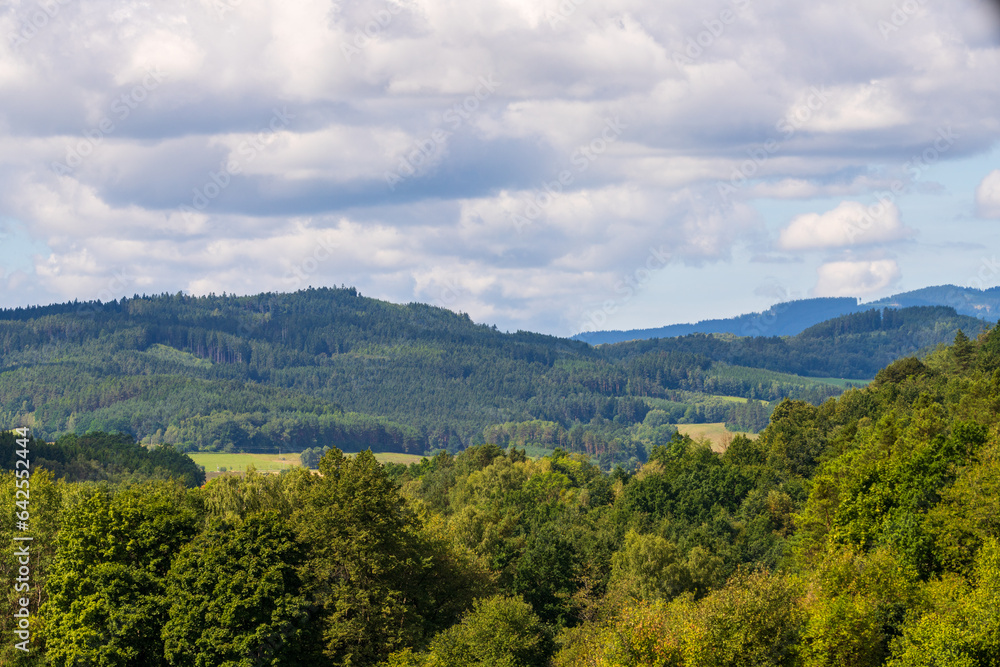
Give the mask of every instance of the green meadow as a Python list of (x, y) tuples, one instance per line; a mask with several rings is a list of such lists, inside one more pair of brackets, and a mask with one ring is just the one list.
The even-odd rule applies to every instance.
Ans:
[[(259, 471), (276, 472), (301, 465), (299, 453), (270, 454), (196, 452), (188, 454), (197, 464), (203, 466), (208, 476), (224, 472), (245, 472), (250, 464)], [(395, 453), (375, 453), (376, 459), (383, 463), (399, 463), (408, 465), (420, 461), (422, 457), (418, 455)]]

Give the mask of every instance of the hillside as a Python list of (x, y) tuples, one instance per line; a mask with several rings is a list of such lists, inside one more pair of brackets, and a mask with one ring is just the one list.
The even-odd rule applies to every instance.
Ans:
[(693, 324), (677, 324), (648, 329), (595, 331), (576, 334), (571, 338), (595, 345), (658, 338), (678, 337), (698, 333), (706, 334), (723, 333), (739, 336), (781, 336), (796, 335), (811, 325), (843, 315), (858, 312), (862, 309), (856, 298), (815, 298), (780, 303), (765, 311), (750, 313), (730, 318), (703, 320)]
[(953, 308), (960, 314), (992, 321), (1000, 319), (1000, 287), (983, 290), (946, 285), (906, 292), (862, 305), (857, 298), (813, 298), (780, 303), (766, 310), (723, 319), (704, 320), (694, 324), (678, 324), (648, 329), (595, 331), (577, 334), (572, 338), (594, 345), (657, 338), (677, 337), (697, 333), (725, 333), (741, 336), (794, 336), (815, 325), (827, 320), (876, 308), (902, 308), (920, 306), (941, 306)]
[(292, 294), (263, 294), (249, 297), (160, 295), (100, 304), (73, 304), (0, 311), (0, 422), (31, 425), (42, 438), (99, 431), (128, 433), (149, 444), (168, 443), (186, 450), (298, 451), (319, 446), (417, 453), (443, 448), (455, 451), (487, 440), (493, 426), (543, 423), (548, 445), (588, 453), (606, 462), (644, 460), (648, 449), (669, 440), (678, 422), (728, 422), (741, 429), (760, 430), (775, 402), (787, 397), (818, 403), (843, 391), (844, 383), (826, 378), (871, 378), (879, 367), (898, 357), (953, 339), (958, 327), (977, 334), (979, 322), (945, 309), (914, 309), (854, 316), (790, 339), (695, 336), (593, 348), (585, 343), (525, 332), (507, 334), (449, 311), (420, 304), (398, 305), (363, 297), (352, 289), (312, 289)]
[(767, 337), (745, 338), (728, 335), (693, 334), (680, 337), (626, 342), (600, 348), (606, 357), (613, 359), (658, 352), (672, 354), (688, 354), (735, 366), (748, 367), (801, 376), (823, 378), (871, 378), (883, 367), (900, 357), (933, 350), (938, 344), (951, 341), (960, 328), (970, 336), (985, 331), (986, 325), (982, 320), (958, 314), (949, 307), (912, 307), (901, 309), (875, 309), (839, 317), (817, 324), (792, 337)]
[[(28, 447), (32, 468), (44, 468), (58, 477), (71, 482), (98, 481), (131, 483), (153, 479), (164, 480), (174, 479), (190, 487), (205, 483), (205, 474), (190, 457), (169, 447), (146, 448), (138, 444), (130, 436), (118, 434), (94, 433), (81, 437), (69, 433), (53, 443), (31, 438)], [(0, 469), (12, 471), (18, 469), (18, 436), (11, 431), (0, 431)]]
[(898, 294), (867, 305), (900, 308), (904, 307), (940, 305), (953, 307), (957, 312), (993, 321), (1000, 319), (1000, 286), (982, 290), (952, 285), (944, 285), (925, 288)]

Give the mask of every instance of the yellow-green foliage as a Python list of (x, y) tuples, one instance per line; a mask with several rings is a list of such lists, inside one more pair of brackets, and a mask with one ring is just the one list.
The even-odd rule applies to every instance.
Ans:
[(743, 572), (733, 578), (727, 586), (696, 602), (688, 595), (670, 602), (632, 603), (606, 623), (593, 625), (589, 632), (578, 632), (555, 660), (556, 667), (644, 667), (648, 665), (660, 667), (721, 667), (730, 665), (791, 666), (797, 662), (797, 642), (805, 620), (805, 614), (800, 605), (801, 585), (795, 578), (766, 572)]
[(612, 572), (609, 586), (614, 592), (637, 600), (669, 600), (685, 592), (691, 592), (697, 595), (702, 594), (719, 583), (722, 578), (723, 563), (721, 559), (699, 546), (694, 547), (686, 557), (675, 545), (662, 537), (654, 534), (640, 534), (633, 530), (626, 535), (624, 545), (612, 558)]
[(988, 445), (965, 467), (952, 486), (943, 490), (941, 502), (928, 512), (926, 520), (928, 532), (933, 536), (942, 563), (950, 570), (970, 575), (976, 552), (981, 544), (989, 538), (1000, 536), (1000, 440), (994, 434)]
[(163, 344), (154, 344), (147, 349), (143, 354), (151, 358), (196, 368), (211, 368), (212, 363), (208, 360)]
[[(32, 664), (31, 657), (14, 648), (15, 641), (13, 632), (16, 622), (12, 615), (15, 609), (21, 609), (20, 600), (26, 597), (32, 621), (32, 638), (31, 645), (37, 654), (44, 652), (44, 642), (39, 637), (40, 624), (39, 611), (48, 598), (45, 587), (55, 556), (62, 515), (61, 508), (68, 484), (53, 480), (52, 474), (43, 469), (36, 469), (31, 473), (29, 486), (30, 494), (28, 532), (17, 530), (14, 518), (22, 509), (14, 504), (21, 499), (15, 494), (17, 480), (14, 472), (0, 473), (0, 533), (0, 581), (4, 587), (2, 596), (4, 613), (0, 614), (0, 636), (5, 637), (0, 647), (0, 665), (12, 665)], [(28, 582), (17, 582), (20, 564), (13, 551), (25, 543), (14, 543), (14, 536), (29, 536), (34, 539), (28, 544), (30, 552)], [(14, 587), (18, 583), (28, 583), (28, 591), (19, 591)]]
[(994, 666), (1000, 663), (1000, 545), (995, 538), (989, 538), (979, 551), (971, 581), (967, 583), (950, 576), (929, 585), (926, 591), (930, 608), (922, 614), (915, 610), (901, 637), (894, 642), (894, 658), (888, 663), (890, 667), (967, 667)]
[(908, 611), (920, 603), (917, 573), (902, 563), (897, 554), (885, 547), (869, 553), (843, 548), (833, 550), (819, 561), (812, 575), (810, 591), (804, 602), (808, 620), (803, 635), (801, 651), (804, 667), (871, 667), (883, 664), (889, 653), (890, 629), (899, 627)]

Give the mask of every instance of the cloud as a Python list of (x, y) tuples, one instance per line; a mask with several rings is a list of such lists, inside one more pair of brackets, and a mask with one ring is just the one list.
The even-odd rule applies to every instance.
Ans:
[[(769, 199), (862, 199), (885, 187), (912, 155), (922, 155), (949, 123), (959, 138), (938, 163), (974, 153), (1000, 140), (1000, 50), (977, 10), (955, 0), (921, 5), (920, 14), (886, 37), (877, 28), (892, 10), (878, 3), (609, 0), (599, 3), (472, 0), (233, 1), (179, 0), (167, 4), (92, 0), (62, 4), (42, 25), (31, 27), (33, 3), (7, 3), (0, 17), (0, 218), (16, 219), (36, 254), (17, 265), (18, 290), (0, 293), (0, 306), (47, 299), (90, 298), (109, 290), (120, 270), (135, 278), (126, 291), (289, 290), (288, 272), (309, 259), (317, 236), (334, 232), (340, 248), (307, 277), (317, 284), (355, 283), (364, 293), (397, 301), (440, 300), (500, 326), (570, 333), (588, 304), (613, 297), (616, 282), (642, 264), (651, 247), (669, 246), (672, 262), (722, 268), (748, 246), (752, 255), (774, 263), (756, 202)], [(778, 238), (781, 251), (889, 244), (911, 236), (894, 206), (856, 233), (860, 205), (849, 201), (826, 213), (794, 219)], [(717, 188), (750, 159), (755, 173), (728, 199)], [(279, 109), (294, 117), (276, 135), (248, 150)], [(197, 215), (181, 215), (198, 192), (216, 191), (217, 178), (227, 183)], [(548, 196), (550, 200), (519, 234), (510, 219)], [(240, 172), (220, 177), (220, 167), (235, 159)], [(683, 306), (664, 302), (662, 319)], [(149, 85), (149, 72), (162, 72), (163, 80)], [(990, 194), (979, 210), (996, 211)], [(552, 194), (563, 173), (572, 177)]]
[(852, 296), (861, 297), (884, 290), (897, 282), (900, 277), (900, 270), (895, 260), (884, 259), (871, 261), (838, 261), (822, 264), (817, 271), (818, 279), (812, 293), (817, 297), (837, 297)]
[[(823, 90), (816, 105), (820, 106), (815, 113), (803, 118), (801, 125), (804, 130), (827, 133), (853, 132), (860, 130), (882, 130), (905, 125), (909, 120), (904, 110), (905, 106), (894, 96), (898, 95), (881, 82), (872, 81), (867, 83), (851, 85), (832, 90)], [(787, 117), (793, 119), (797, 118), (793, 109)]]
[(779, 233), (778, 246), (784, 250), (802, 250), (838, 248), (896, 241), (910, 237), (914, 231), (905, 227), (900, 220), (898, 207), (893, 203), (878, 202), (869, 206), (853, 201), (845, 201), (832, 210), (822, 214), (811, 213), (797, 216)]
[(979, 216), (985, 218), (991, 218), (995, 219), (1000, 218), (1000, 169), (991, 172), (982, 180), (976, 190), (976, 201)]

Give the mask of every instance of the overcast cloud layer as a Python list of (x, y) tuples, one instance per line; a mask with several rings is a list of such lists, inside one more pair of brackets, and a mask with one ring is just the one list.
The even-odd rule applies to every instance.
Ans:
[[(421, 301), (468, 312), (478, 321), (567, 335), (585, 328), (647, 326), (731, 314), (794, 296), (876, 296), (938, 282), (998, 284), (1000, 275), (975, 278), (980, 257), (991, 255), (1000, 213), (1000, 170), (990, 161), (1000, 136), (1000, 21), (992, 6), (980, 0), (791, 3), (774, 0), (341, 0), (184, 0), (166, 3), (49, 0), (0, 4), (0, 306), (113, 297), (137, 293), (290, 291), (312, 285), (357, 285), (363, 294), (400, 302)], [(715, 310), (705, 311), (714, 291), (726, 291)]]

